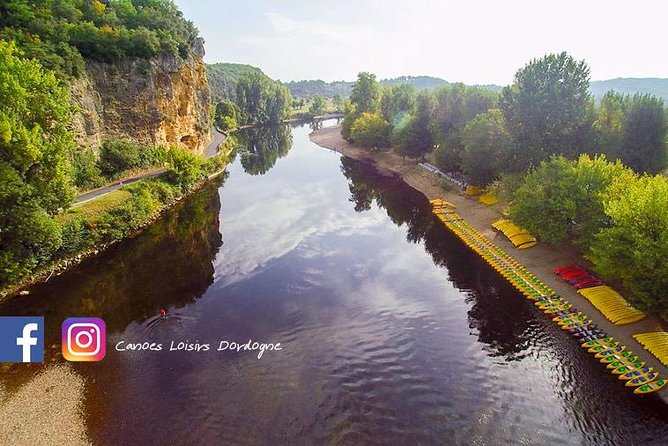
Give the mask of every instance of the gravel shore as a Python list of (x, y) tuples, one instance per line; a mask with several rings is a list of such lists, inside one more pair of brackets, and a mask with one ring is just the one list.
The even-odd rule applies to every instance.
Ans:
[(58, 365), (47, 368), (10, 395), (0, 385), (0, 446), (43, 445), (87, 445), (92, 444), (87, 436), (83, 413), (84, 379), (73, 371), (69, 365)]

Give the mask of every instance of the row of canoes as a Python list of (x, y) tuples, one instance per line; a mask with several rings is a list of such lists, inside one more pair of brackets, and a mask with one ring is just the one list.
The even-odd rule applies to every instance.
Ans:
[(658, 391), (666, 385), (666, 380), (658, 379), (658, 373), (649, 367), (634, 354), (597, 327), (587, 316), (577, 310), (571, 303), (560, 297), (549, 287), (508, 254), (496, 246), (486, 237), (461, 218), (452, 204), (440, 199), (431, 200), (434, 214), (469, 247), (478, 254), (503, 276), (519, 291), (532, 301), (563, 329), (567, 331), (594, 354), (614, 375), (619, 375), (628, 387), (633, 387), (636, 394), (643, 394)]

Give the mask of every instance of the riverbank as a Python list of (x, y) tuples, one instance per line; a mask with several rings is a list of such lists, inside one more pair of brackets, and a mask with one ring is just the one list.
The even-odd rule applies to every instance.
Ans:
[[(469, 223), (502, 249), (513, 256), (540, 279), (590, 317), (598, 326), (636, 352), (664, 378), (668, 378), (668, 368), (664, 366), (650, 353), (645, 350), (632, 336), (634, 334), (665, 329), (665, 321), (654, 317), (648, 317), (636, 323), (618, 326), (612, 324), (587, 300), (566, 283), (553, 274), (553, 269), (572, 263), (584, 263), (578, 252), (570, 244), (562, 244), (555, 246), (541, 244), (526, 250), (518, 250), (504, 237), (500, 236), (492, 229), (491, 224), (502, 216), (503, 205), (486, 206), (477, 202), (477, 197), (468, 197), (459, 191), (443, 189), (444, 180), (432, 173), (418, 166), (417, 161), (406, 159), (390, 150), (372, 151), (354, 146), (343, 139), (340, 134), (340, 126), (319, 129), (310, 134), (311, 141), (324, 148), (336, 151), (348, 157), (372, 163), (378, 168), (399, 176), (409, 185), (422, 193), (429, 199), (442, 198), (456, 205), (458, 213)], [(664, 401), (668, 403), (668, 390), (664, 389), (658, 393)]]
[[(137, 189), (136, 203), (114, 218), (119, 219), (124, 218), (129, 221), (115, 226), (109, 222), (100, 222), (100, 216), (91, 221), (81, 218), (73, 217), (71, 222), (64, 222), (62, 232), (68, 232), (68, 255), (54, 258), (51, 262), (37, 268), (27, 276), (0, 289), (0, 301), (20, 293), (28, 293), (25, 289), (37, 283), (44, 282), (78, 265), (85, 260), (95, 256), (116, 244), (139, 233), (182, 200), (200, 189), (209, 181), (224, 173), (234, 146), (230, 145), (216, 156), (208, 159), (209, 169), (200, 179), (185, 190), (174, 194), (172, 185), (164, 184), (153, 187), (143, 183), (148, 180), (137, 181), (130, 187)], [(125, 200), (115, 208), (107, 209), (102, 217), (125, 206), (129, 200)], [(99, 237), (101, 242), (90, 242), (97, 239), (92, 232), (100, 230), (105, 231), (105, 235)], [(85, 203), (75, 209), (80, 212)], [(131, 193), (130, 200), (136, 196)], [(147, 193), (154, 197), (146, 197)]]
[(39, 445), (65, 444), (72, 445), (87, 445), (91, 443), (87, 436), (83, 411), (84, 389), (84, 379), (67, 364), (48, 367), (24, 384), (15, 392), (8, 394), (0, 385), (0, 446)]

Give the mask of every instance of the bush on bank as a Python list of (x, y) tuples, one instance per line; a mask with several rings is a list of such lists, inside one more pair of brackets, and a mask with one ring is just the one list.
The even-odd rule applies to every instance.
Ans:
[(0, 273), (0, 288), (3, 288), (28, 276), (36, 271), (90, 250), (127, 237), (141, 228), (157, 216), (159, 212), (196, 187), (209, 174), (221, 170), (228, 161), (227, 156), (221, 155), (207, 159), (178, 148), (171, 148), (166, 152), (170, 165), (168, 173), (161, 178), (143, 180), (126, 186), (122, 189), (131, 193), (130, 198), (99, 214), (89, 215), (76, 215), (70, 218), (51, 217), (45, 214), (41, 217), (46, 219), (45, 225), (50, 228), (48, 235), (39, 239), (41, 248), (38, 253), (13, 264), (6, 263)]

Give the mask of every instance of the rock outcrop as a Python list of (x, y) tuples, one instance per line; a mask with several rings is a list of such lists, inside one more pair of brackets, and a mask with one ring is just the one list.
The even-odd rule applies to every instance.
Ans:
[(113, 64), (91, 61), (86, 62), (87, 74), (71, 83), (72, 97), (78, 109), (74, 120), (75, 130), (79, 144), (97, 150), (105, 139), (131, 139), (145, 145), (178, 145), (189, 150), (202, 154), (212, 138), (210, 124), (210, 96), (203, 59), (204, 49), (202, 40), (198, 38), (187, 57), (163, 56), (151, 59), (129, 59)]

